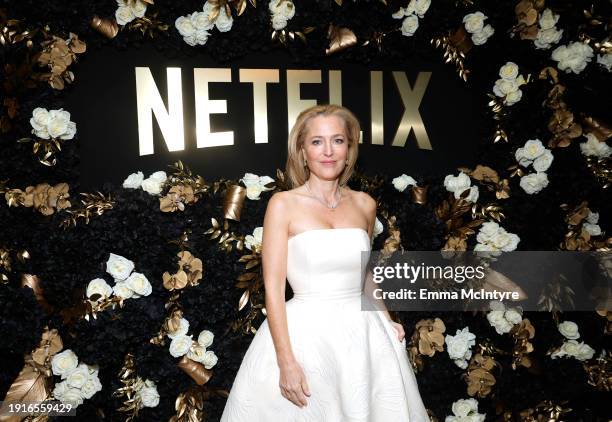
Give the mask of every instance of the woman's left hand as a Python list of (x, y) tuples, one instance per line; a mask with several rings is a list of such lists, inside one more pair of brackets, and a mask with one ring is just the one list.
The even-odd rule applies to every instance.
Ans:
[(405, 336), (405, 334), (404, 329), (402, 325), (396, 322), (390, 320), (389, 322), (390, 322), (392, 326), (396, 331), (398, 336), (398, 340), (401, 342), (402, 342)]

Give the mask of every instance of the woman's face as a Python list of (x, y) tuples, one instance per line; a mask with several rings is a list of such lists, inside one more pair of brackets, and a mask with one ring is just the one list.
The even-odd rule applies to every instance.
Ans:
[(346, 133), (344, 120), (340, 117), (333, 115), (327, 116), (319, 115), (309, 120), (302, 150), (310, 171), (322, 179), (331, 180), (338, 178), (345, 169), (348, 152), (349, 140)]

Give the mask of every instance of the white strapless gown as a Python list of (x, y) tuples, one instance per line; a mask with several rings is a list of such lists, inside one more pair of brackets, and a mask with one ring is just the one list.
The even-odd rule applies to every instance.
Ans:
[(361, 310), (361, 298), (363, 285), (361, 251), (366, 251), (369, 257), (371, 247), (368, 233), (361, 228), (309, 229), (288, 240), (287, 279), (295, 295), (286, 304), (289, 335), (294, 354), (304, 371), (311, 392), (307, 406), (300, 408), (281, 395), (279, 384), (279, 369), (267, 319), (261, 324), (244, 357), (231, 390), (220, 422), (420, 422), (429, 421), (406, 350), (406, 340), (399, 341), (395, 330), (381, 312)]

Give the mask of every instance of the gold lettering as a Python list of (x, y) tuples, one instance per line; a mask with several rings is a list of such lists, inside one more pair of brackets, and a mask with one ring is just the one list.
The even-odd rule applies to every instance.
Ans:
[(411, 129), (413, 129), (419, 148), (431, 150), (432, 148), (427, 132), (418, 110), (431, 76), (431, 72), (419, 72), (414, 89), (411, 88), (405, 73), (398, 71), (393, 72), (395, 81), (401, 96), (405, 109), (399, 126), (397, 130), (393, 141), (392, 146), (404, 146)]
[(266, 83), (279, 83), (279, 69), (240, 69), (239, 74), (240, 82), (253, 84), (254, 114), (254, 125), (255, 143), (268, 143), (267, 97)]
[(304, 100), (300, 98), (300, 85), (303, 83), (321, 83), (321, 70), (287, 70), (287, 96), (288, 118), (288, 130), (289, 132), (300, 112), (305, 109), (311, 106), (318, 105), (315, 99)]
[(222, 114), (227, 113), (227, 100), (210, 100), (208, 85), (211, 82), (231, 82), (231, 69), (227, 68), (194, 68), (194, 75), (195, 100), (196, 122), (196, 130), (197, 148), (217, 146), (225, 146), (234, 144), (234, 131), (228, 131), (211, 133), (210, 122), (210, 114)]
[(383, 110), (383, 75), (382, 71), (370, 71), (371, 109), (371, 144), (380, 145), (384, 144)]

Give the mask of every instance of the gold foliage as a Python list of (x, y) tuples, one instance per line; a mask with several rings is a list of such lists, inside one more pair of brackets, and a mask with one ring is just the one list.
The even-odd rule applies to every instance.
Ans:
[(485, 355), (481, 353), (477, 353), (472, 356), (464, 378), (468, 385), (467, 392), (469, 396), (476, 396), (480, 398), (484, 398), (490, 394), (494, 385), (496, 384), (496, 380), (492, 372), (499, 364), (493, 357)]
[(191, 254), (191, 252), (184, 250), (186, 251), (181, 251), (176, 255), (179, 257), (178, 268), (178, 272), (171, 274), (165, 271), (162, 277), (164, 287), (169, 290), (178, 290), (182, 289), (188, 285), (196, 287), (203, 276), (203, 265), (202, 261)]
[(538, 17), (539, 13), (544, 7), (544, 0), (521, 0), (515, 7), (515, 13), (518, 23), (510, 30), (514, 34), (519, 34), (520, 39), (535, 40), (538, 32)]
[(600, 391), (604, 391), (608, 392), (612, 391), (612, 358), (609, 352), (603, 351), (601, 355), (598, 358), (583, 362), (583, 366), (588, 377), (588, 383)]
[(19, 189), (10, 189), (5, 192), (5, 199), (9, 207), (14, 206), (19, 206), (32, 207), (44, 215), (48, 216), (57, 211), (69, 208), (71, 205), (67, 198), (69, 198), (69, 185), (66, 183), (59, 183), (53, 186), (46, 183), (42, 183), (35, 186), (29, 186), (23, 191)]
[(445, 338), (443, 334), (446, 329), (444, 322), (439, 318), (433, 319), (425, 319), (418, 321), (415, 325), (415, 329), (408, 345), (408, 349), (410, 360), (415, 371), (422, 371), (424, 364), (422, 356), (432, 357), (437, 352), (443, 352), (444, 348)]
[(548, 142), (548, 147), (552, 148), (569, 146), (572, 140), (583, 134), (582, 126), (575, 120), (574, 115), (568, 108), (563, 98), (566, 88), (560, 84), (555, 84), (551, 89), (544, 104), (553, 111), (547, 127), (553, 136)]
[(39, 65), (48, 69), (48, 72), (36, 75), (37, 79), (48, 82), (51, 87), (57, 90), (61, 90), (65, 88), (65, 83), (70, 83), (74, 81), (74, 74), (68, 69), (71, 64), (76, 62), (77, 54), (83, 54), (86, 50), (86, 45), (84, 41), (79, 40), (77, 35), (71, 32), (67, 40), (65, 40), (54, 35), (47, 36), (47, 40), (41, 43), (42, 51), (35, 56), (35, 59)]
[(224, 220), (223, 227), (215, 218), (211, 218), (211, 227), (203, 233), (210, 235), (208, 240), (213, 240), (218, 239), (218, 243), (221, 244), (221, 248), (227, 253), (231, 252), (234, 246), (232, 242), (236, 242), (236, 250), (242, 251), (244, 247), (244, 236), (237, 235), (232, 231), (230, 230), (229, 223), (227, 219)]
[(175, 402), (175, 406), (176, 414), (169, 419), (169, 422), (201, 422), (206, 421), (206, 419), (203, 408), (204, 402), (208, 400), (214, 395), (227, 398), (229, 394), (227, 390), (205, 386), (191, 387), (188, 391), (179, 394)]
[(566, 212), (565, 221), (568, 226), (568, 230), (559, 246), (560, 250), (579, 251), (587, 251), (591, 250), (604, 251), (612, 249), (612, 238), (605, 238), (605, 232), (595, 238), (590, 235), (583, 226), (583, 224), (590, 211), (587, 201), (582, 201), (579, 205), (571, 209), (568, 204), (561, 204), (560, 208)]
[(95, 30), (106, 37), (106, 38), (110, 39), (114, 38), (117, 34), (119, 30), (116, 21), (106, 18), (101, 18), (96, 15), (94, 15), (89, 25)]
[(326, 55), (330, 55), (335, 53), (346, 49), (353, 46), (357, 43), (357, 38), (353, 31), (348, 28), (339, 27), (332, 24), (328, 28), (329, 47), (326, 50)]
[(134, 31), (140, 31), (143, 37), (148, 37), (152, 39), (159, 33), (163, 33), (167, 35), (169, 25), (164, 23), (161, 20), (157, 19), (158, 13), (156, 12), (148, 16), (139, 17), (130, 22), (127, 26), (128, 29)]
[(71, 226), (76, 226), (78, 220), (83, 219), (87, 225), (89, 223), (89, 219), (95, 215), (101, 216), (105, 211), (114, 208), (115, 203), (111, 198), (110, 192), (107, 198), (100, 192), (96, 192), (95, 194), (85, 193), (79, 193), (84, 198), (80, 200), (82, 204), (79, 208), (65, 211), (69, 214), (69, 217), (63, 220), (59, 225), (65, 229)]
[(307, 43), (306, 35), (315, 30), (317, 27), (306, 27), (301, 31), (289, 31), (285, 29), (278, 30), (274, 30), (271, 35), (271, 40), (273, 41), (277, 40), (284, 45), (287, 46), (290, 41), (295, 41), (297, 38), (305, 44)]
[(479, 218), (466, 221), (465, 216), (472, 211), (472, 204), (464, 199), (469, 195), (469, 189), (467, 189), (461, 194), (459, 199), (455, 199), (453, 193), (449, 194), (448, 199), (444, 201), (435, 208), (436, 217), (445, 223), (447, 231), (446, 237), (447, 241), (445, 245), (442, 249), (443, 251), (452, 250), (459, 250), (457, 247), (463, 246), (467, 237), (475, 233), (475, 229), (485, 221)]
[(192, 174), (191, 170), (180, 160), (169, 166), (172, 171), (164, 185), (164, 189), (170, 187), (164, 196), (159, 198), (160, 204), (160, 210), (163, 212), (174, 212), (178, 210), (184, 211), (186, 204), (194, 204), (201, 198), (203, 194), (207, 193), (211, 188), (201, 176)]
[(141, 407), (141, 402), (139, 396), (135, 393), (142, 388), (144, 382), (140, 377), (136, 375), (136, 371), (133, 356), (130, 352), (125, 357), (124, 365), (118, 374), (119, 380), (123, 386), (116, 389), (112, 394), (113, 396), (123, 400), (122, 406), (117, 410), (128, 414), (125, 422), (133, 421), (136, 418)]
[(532, 362), (528, 354), (532, 352), (534, 348), (530, 341), (535, 335), (535, 328), (533, 327), (528, 319), (523, 319), (521, 323), (517, 324), (511, 329), (510, 334), (513, 338), (514, 342), (514, 346), (512, 354), (513, 358), (512, 367), (515, 371), (518, 366), (523, 366), (527, 368), (532, 367)]
[(468, 51), (470, 50), (473, 44), (462, 24), (457, 30), (432, 39), (431, 44), (443, 50), (443, 57), (446, 63), (450, 63), (454, 64), (458, 73), (460, 78), (467, 82), (470, 70), (465, 68), (464, 64), (464, 60)]

